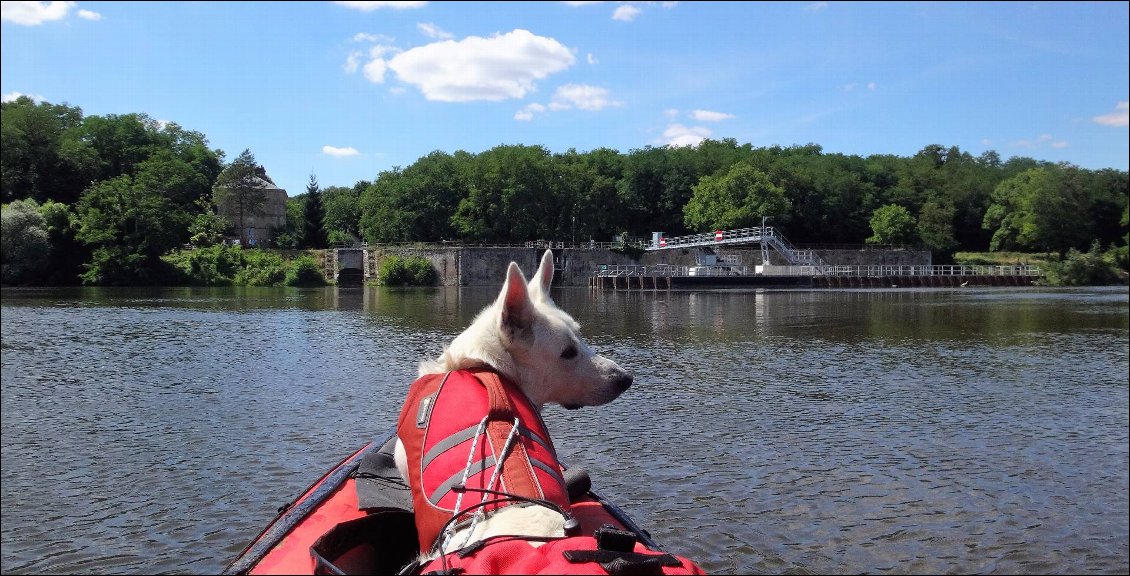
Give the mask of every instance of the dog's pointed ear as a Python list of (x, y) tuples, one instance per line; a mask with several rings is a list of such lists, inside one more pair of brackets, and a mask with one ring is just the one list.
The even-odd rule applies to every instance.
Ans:
[(499, 320), (502, 333), (508, 338), (512, 340), (520, 338), (529, 331), (533, 320), (533, 304), (530, 299), (528, 286), (522, 272), (516, 263), (511, 262), (508, 268), (507, 277), (499, 297), (501, 302), (501, 308)]
[(534, 276), (530, 282), (530, 293), (533, 298), (537, 298), (543, 300), (549, 300), (549, 290), (552, 284), (554, 273), (554, 260), (552, 250), (546, 250), (542, 258), (538, 269)]

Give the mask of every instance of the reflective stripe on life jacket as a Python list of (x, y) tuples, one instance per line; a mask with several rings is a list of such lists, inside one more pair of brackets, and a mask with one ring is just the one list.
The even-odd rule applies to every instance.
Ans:
[[(473, 489), (493, 489), (524, 497), (550, 500), (568, 510), (569, 500), (554, 448), (539, 413), (516, 386), (492, 371), (483, 369), (424, 375), (412, 384), (398, 420), (397, 433), (405, 449), (421, 551), (430, 549), (447, 521), (456, 513), (457, 503), (461, 511), (488, 498), (474, 492), (458, 493), (453, 489), (460, 484)], [(495, 487), (488, 486), (497, 466), (508, 436), (516, 420), (517, 435), (502, 464)]]

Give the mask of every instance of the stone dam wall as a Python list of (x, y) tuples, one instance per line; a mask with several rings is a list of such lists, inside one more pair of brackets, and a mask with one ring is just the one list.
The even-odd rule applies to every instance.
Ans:
[[(365, 254), (369, 260), (367, 269), (374, 278), (382, 262), (390, 256), (410, 257), (415, 256), (426, 258), (438, 273), (440, 286), (500, 286), (510, 262), (516, 262), (528, 279), (536, 270), (545, 248), (499, 247), (419, 247), (390, 245), (366, 248)], [(686, 266), (696, 265), (696, 256), (708, 252), (702, 248), (689, 248), (644, 252), (638, 259), (625, 254), (605, 249), (571, 248), (553, 249), (556, 260), (554, 284), (564, 286), (586, 286), (603, 265), (647, 265), (666, 264)], [(813, 251), (829, 264), (846, 265), (930, 265), (932, 261), (930, 251), (865, 249), (861, 250), (819, 250)], [(761, 264), (761, 250), (756, 247), (718, 248), (709, 251), (721, 255), (735, 254), (740, 256), (742, 265), (752, 267)], [(770, 264), (785, 264), (784, 260), (776, 252), (770, 251)]]

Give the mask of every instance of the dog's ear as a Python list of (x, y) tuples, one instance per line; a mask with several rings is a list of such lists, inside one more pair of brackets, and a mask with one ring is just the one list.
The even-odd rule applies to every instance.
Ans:
[(554, 260), (552, 250), (546, 250), (542, 258), (538, 269), (529, 283), (531, 297), (544, 300), (549, 300), (549, 290), (552, 284), (554, 272)]
[(533, 321), (533, 304), (530, 299), (528, 286), (522, 272), (516, 263), (511, 262), (508, 268), (507, 277), (500, 294), (501, 308), (499, 321), (502, 334), (512, 340), (521, 338), (528, 333)]

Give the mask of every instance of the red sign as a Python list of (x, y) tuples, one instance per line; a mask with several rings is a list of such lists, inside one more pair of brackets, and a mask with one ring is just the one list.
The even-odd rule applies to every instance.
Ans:
[(660, 237), (659, 241), (659, 245), (662, 247), (664, 247), (667, 245), (667, 241), (665, 237)]
[(723, 238), (723, 230), (719, 230), (715, 232), (715, 240), (720, 242)]

